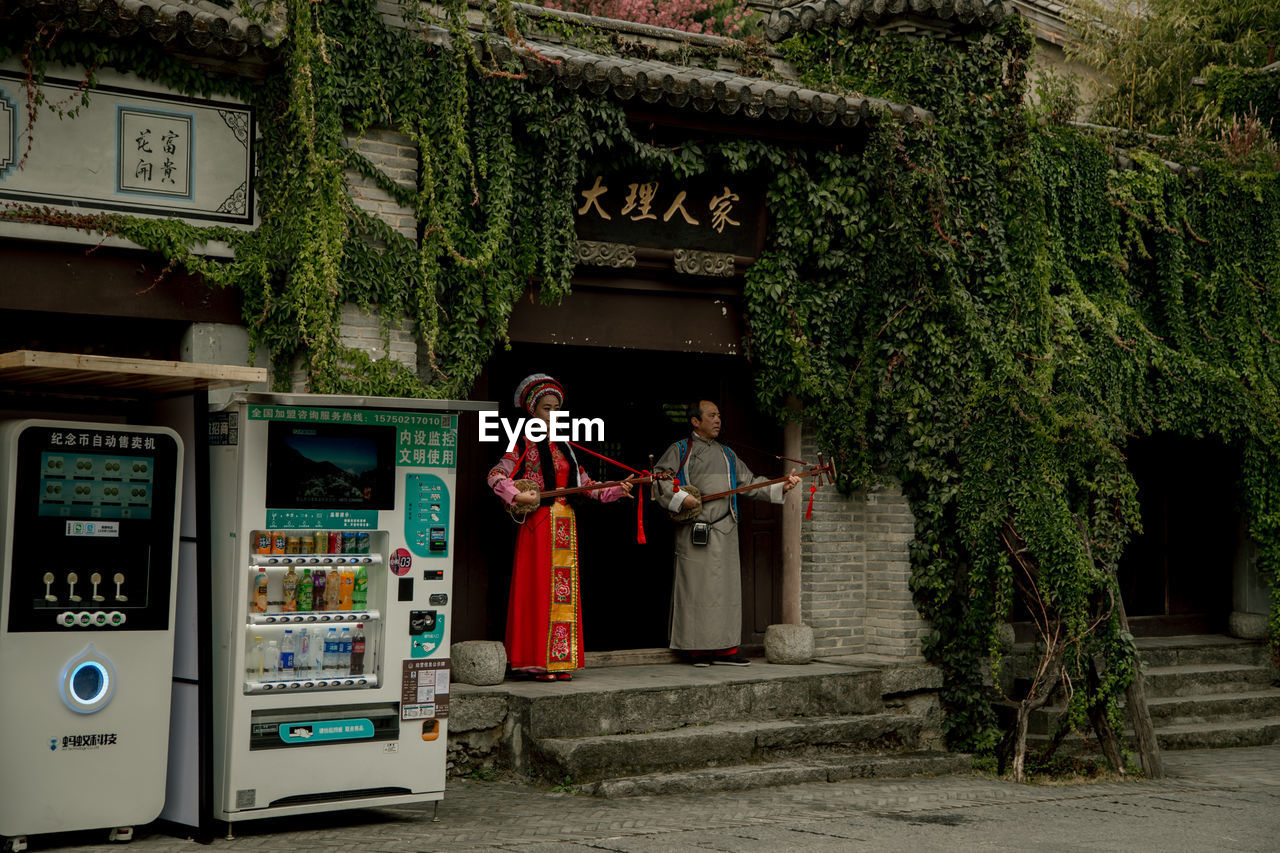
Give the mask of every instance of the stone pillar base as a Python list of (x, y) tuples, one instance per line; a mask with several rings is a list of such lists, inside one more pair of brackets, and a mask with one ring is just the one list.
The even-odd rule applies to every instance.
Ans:
[(813, 629), (806, 625), (792, 624), (775, 624), (767, 627), (765, 635), (765, 649), (767, 662), (777, 664), (805, 664), (812, 660), (815, 650), (815, 639)]
[(1268, 617), (1264, 614), (1245, 613), (1234, 611), (1230, 614), (1228, 628), (1230, 635), (1243, 639), (1262, 640), (1267, 638), (1268, 628)]
[(497, 685), (504, 680), (507, 664), (507, 657), (503, 643), (496, 641), (464, 641), (452, 645), (451, 652), (452, 680), (461, 683), (483, 686)]

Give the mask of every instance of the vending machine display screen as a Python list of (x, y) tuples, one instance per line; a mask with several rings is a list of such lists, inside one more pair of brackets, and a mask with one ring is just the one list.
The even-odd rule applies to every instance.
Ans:
[(366, 426), (341, 424), (272, 422), (268, 429), (266, 492), (266, 507), (273, 508), (388, 510), (394, 509), (395, 470), (395, 428), (390, 426)]
[(72, 429), (33, 424), (18, 436), (8, 623), (9, 631), (124, 630), (167, 630), (168, 622), (177, 456), (177, 446), (170, 435), (133, 430), (128, 425), (107, 429), (98, 426)]

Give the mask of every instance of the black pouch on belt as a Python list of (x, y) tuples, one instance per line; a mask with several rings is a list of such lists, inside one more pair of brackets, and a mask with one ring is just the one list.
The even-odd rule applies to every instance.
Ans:
[(693, 545), (703, 546), (707, 545), (709, 540), (709, 532), (710, 526), (708, 522), (693, 522), (691, 533), (691, 540)]

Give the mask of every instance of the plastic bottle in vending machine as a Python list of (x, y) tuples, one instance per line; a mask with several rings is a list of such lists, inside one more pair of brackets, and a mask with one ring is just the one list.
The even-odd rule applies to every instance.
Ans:
[(311, 677), (311, 641), (308, 629), (304, 627), (298, 630), (294, 658), (294, 678), (299, 679), (306, 679)]
[(281, 643), (279, 672), (281, 680), (292, 680), (295, 676), (295, 639), (291, 629), (286, 629)]
[(298, 608), (297, 597), (298, 577), (293, 566), (291, 565), (284, 576), (282, 584), (283, 590), (283, 601), (282, 610), (285, 612), (295, 612)]
[(326, 610), (326, 593), (327, 573), (321, 569), (317, 569), (313, 575), (313, 605), (312, 609), (316, 611), (322, 611)]
[(297, 606), (299, 611), (307, 612), (312, 610), (313, 604), (313, 581), (309, 568), (304, 568), (304, 572), (298, 583), (297, 594)]
[(335, 627), (330, 627), (325, 635), (323, 658), (323, 676), (327, 678), (336, 677), (337, 673), (339, 649), (341, 644)]
[(339, 593), (338, 610), (349, 611), (353, 608), (353, 597), (355, 574), (354, 570), (344, 569), (339, 572)]
[(341, 575), (339, 570), (335, 569), (329, 572), (326, 582), (325, 597), (325, 609), (329, 611), (336, 611), (340, 609), (339, 605), (341, 581)]
[(310, 669), (308, 677), (317, 679), (325, 677), (324, 662), (324, 637), (318, 628), (315, 636), (309, 638), (308, 642), (310, 655)]
[(366, 647), (366, 639), (362, 623), (357, 625), (356, 630), (352, 638), (352, 643), (350, 667), (350, 674), (355, 676), (364, 674), (364, 662)]
[(362, 565), (356, 569), (355, 574), (352, 595), (352, 603), (353, 609), (362, 611), (367, 609), (368, 605), (367, 599), (368, 575), (366, 568)]
[(254, 636), (254, 644), (246, 651), (246, 677), (252, 681), (262, 680), (263, 675), (264, 655), (263, 638), (259, 636)]
[(263, 680), (273, 681), (279, 679), (280, 652), (278, 644), (274, 639), (267, 642), (264, 659), (263, 670)]
[(341, 635), (338, 666), (339, 666), (339, 675), (346, 676), (350, 674), (351, 661), (353, 646), (353, 641), (351, 632), (349, 627), (343, 627)]
[(253, 597), (253, 608), (255, 612), (265, 613), (268, 609), (268, 576), (264, 568), (258, 568), (254, 574), (253, 583), (254, 594)]

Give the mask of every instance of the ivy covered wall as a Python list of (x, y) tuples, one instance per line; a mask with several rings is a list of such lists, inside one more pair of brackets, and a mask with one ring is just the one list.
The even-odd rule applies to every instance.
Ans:
[[(450, 3), (453, 50), (436, 47), (407, 30), (384, 27), (370, 0), (334, 4), (288, 0), (290, 31), (279, 69), (264, 86), (225, 85), (258, 106), (262, 127), (259, 231), (249, 234), (113, 216), (61, 220), (71, 226), (119, 234), (245, 294), (245, 323), (283, 367), (302, 355), (314, 391), (462, 397), (503, 339), (512, 306), (532, 284), (548, 303), (568, 296), (572, 279), (574, 185), (592, 158), (642, 163), (680, 178), (706, 172), (765, 174), (772, 226), (765, 252), (746, 277), (748, 344), (762, 410), (783, 419), (787, 394), (801, 398), (804, 418), (841, 464), (846, 489), (891, 476), (902, 481), (917, 520), (912, 584), (918, 606), (935, 628), (924, 652), (942, 665), (954, 743), (969, 749), (992, 745), (994, 733), (982, 672), (1017, 598), (1054, 615), (1070, 639), (1064, 664), (1078, 674), (1094, 656), (1103, 663), (1098, 683), (1073, 694), (1077, 720), (1091, 706), (1113, 715), (1127, 680), (1132, 646), (1116, 619), (1114, 569), (1138, 522), (1135, 484), (1124, 463), (1126, 442), (1159, 430), (1231, 443), (1245, 458), (1242, 491), (1266, 576), (1280, 570), (1280, 371), (1280, 200), (1274, 164), (1232, 166), (1200, 151), (1199, 178), (1176, 175), (1138, 140), (1112, 140), (1048, 121), (1021, 103), (1033, 42), (1019, 19), (954, 42), (861, 31), (809, 32), (783, 45), (810, 85), (874, 95), (931, 109), (937, 123), (912, 128), (878, 115), (863, 148), (690, 138), (671, 149), (638, 140), (613, 101), (533, 86), (470, 49), (459, 2)], [(344, 301), (412, 317), (431, 366), (423, 375), (341, 346), (338, 317)], [(67, 36), (48, 44), (6, 35), (5, 49), (42, 61), (114, 64), (189, 90), (215, 85), (147, 48), (100, 47)], [(341, 143), (374, 128), (389, 128), (414, 139), (422, 160), (420, 186), (406, 190)], [(370, 177), (418, 218), (421, 241), (410, 240), (349, 202), (342, 178), (348, 168)], [(212, 236), (233, 243), (236, 259), (222, 264), (191, 255), (186, 248)], [(7, 206), (4, 217), (58, 222), (50, 212)], [(1124, 144), (1137, 169), (1116, 170), (1115, 145)]]

